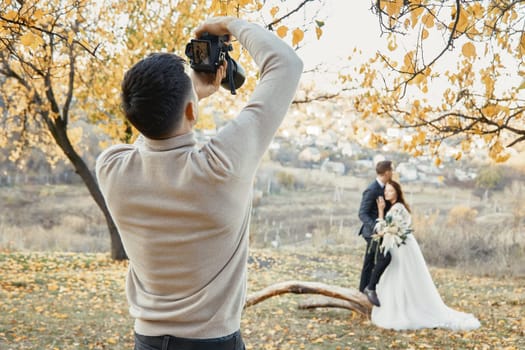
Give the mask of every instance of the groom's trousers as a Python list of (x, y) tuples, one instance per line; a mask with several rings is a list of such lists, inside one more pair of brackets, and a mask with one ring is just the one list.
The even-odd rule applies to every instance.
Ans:
[(377, 246), (380, 242), (369, 239), (365, 239), (367, 240), (367, 248), (364, 259), (360, 282), (359, 289), (362, 293), (366, 286), (371, 290), (375, 290), (381, 276), (384, 271), (387, 267), (391, 260), (391, 256), (390, 252), (385, 255), (379, 250), (376, 255)]

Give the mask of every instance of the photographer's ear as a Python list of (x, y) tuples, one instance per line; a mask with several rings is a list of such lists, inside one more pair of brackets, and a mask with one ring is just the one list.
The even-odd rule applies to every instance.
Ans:
[(198, 116), (198, 107), (194, 101), (193, 99), (192, 99), (187, 102), (185, 109), (184, 118), (185, 116), (185, 121), (192, 127), (196, 124)]

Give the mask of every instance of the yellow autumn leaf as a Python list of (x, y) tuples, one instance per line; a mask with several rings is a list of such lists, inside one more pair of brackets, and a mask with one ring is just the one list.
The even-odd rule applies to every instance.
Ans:
[(239, 0), (239, 5), (241, 6), (245, 6), (250, 4), (254, 1), (252, 0)]
[(415, 139), (418, 144), (423, 144), (425, 141), (426, 137), (426, 133), (424, 131), (420, 131), (417, 135)]
[(277, 35), (281, 38), (283, 38), (287, 35), (288, 29), (288, 27), (284, 26), (280, 26), (276, 31)]
[(10, 21), (15, 20), (18, 16), (18, 12), (16, 11), (11, 10), (3, 15), (3, 18), (4, 16), (5, 20)]
[(434, 25), (434, 17), (432, 14), (428, 13), (424, 15), (421, 21), (425, 26), (427, 28), (432, 28)]
[(294, 46), (298, 45), (298, 43), (302, 41), (304, 37), (304, 33), (301, 29), (297, 28), (292, 32), (292, 45)]
[(408, 73), (411, 73), (415, 71), (415, 66), (413, 61), (414, 57), (414, 52), (412, 51), (406, 53), (403, 60), (404, 64), (402, 70)]
[(279, 11), (279, 7), (275, 6), (270, 10), (270, 15), (271, 13), (272, 17), (275, 17), (276, 15)]
[(490, 147), (489, 151), (489, 155), (491, 158), (496, 160), (498, 157), (499, 156), (501, 160), (503, 157), (502, 153), (504, 152), (504, 148), (501, 142), (497, 141)]
[(321, 35), (322, 37), (323, 32), (321, 28), (319, 27), (314, 28), (316, 29), (316, 33), (317, 39), (320, 39)]
[(465, 31), (469, 24), (469, 20), (467, 12), (463, 9), (461, 9), (459, 16), (459, 20), (456, 29), (460, 32), (465, 32)]
[(500, 153), (495, 157), (495, 161), (498, 163), (502, 163), (507, 161), (510, 157), (510, 153)]
[(411, 24), (411, 23), (410, 19), (406, 18), (403, 24), (404, 28), (407, 29), (408, 29)]
[(473, 2), (466, 10), (470, 13), (477, 19), (482, 19), (485, 14), (486, 13), (484, 7), (478, 2)]
[(31, 17), (31, 20), (33, 23), (38, 21), (43, 17), (44, 13), (41, 9), (36, 9), (38, 10), (35, 10)]
[(428, 39), (429, 33), (426, 29), (425, 29), (423, 29), (422, 32), (422, 38), (424, 41), (427, 37)]
[(476, 49), (473, 43), (469, 42), (466, 42), (462, 47), (462, 54), (466, 57), (471, 58), (475, 58), (476, 56)]
[(396, 36), (390, 36), (388, 42), (388, 48), (390, 51), (394, 51), (396, 50), (398, 46), (397, 43)]
[(522, 33), (521, 36), (519, 46), (519, 51), (521, 55), (525, 55), (525, 33)]
[(20, 37), (20, 41), (24, 46), (29, 47), (35, 49), (41, 44), (43, 43), (43, 39), (39, 36), (31, 32), (26, 33)]
[(490, 118), (496, 116), (499, 112), (500, 109), (499, 109), (497, 105), (487, 105), (481, 109), (481, 111), (483, 114), (485, 116)]
[(434, 162), (436, 166), (440, 166), (442, 162), (442, 160), (438, 157), (437, 156)]
[(67, 38), (67, 42), (70, 46), (72, 44), (74, 37), (74, 32), (69, 32)]
[(324, 341), (325, 340), (321, 337), (319, 337), (311, 341), (314, 344), (323, 343)]
[(396, 17), (400, 14), (402, 7), (404, 3), (404, 0), (384, 0), (382, 1), (381, 2), (382, 6), (386, 12), (391, 18), (395, 18)]
[(414, 29), (420, 17), (424, 10), (424, 8), (423, 7), (419, 7), (410, 12), (411, 18), (411, 25)]
[(468, 140), (465, 140), (461, 141), (461, 149), (466, 152), (467, 151), (469, 151), (471, 147), (471, 141), (467, 139)]
[(55, 291), (59, 289), (59, 286), (55, 283), (49, 283), (47, 286), (48, 291)]

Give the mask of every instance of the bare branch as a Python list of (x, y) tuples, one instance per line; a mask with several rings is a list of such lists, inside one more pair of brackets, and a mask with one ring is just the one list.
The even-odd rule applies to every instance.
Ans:
[(273, 26), (281, 22), (285, 19), (289, 17), (293, 14), (297, 12), (302, 8), (309, 2), (311, 2), (314, 0), (304, 0), (303, 2), (299, 4), (296, 8), (286, 14), (275, 20), (269, 24), (267, 26), (268, 29), (273, 31)]
[(338, 97), (342, 95), (343, 92), (354, 90), (355, 89), (346, 88), (344, 88), (335, 93), (331, 93), (331, 94), (327, 93), (322, 95), (317, 95), (313, 97), (305, 96), (304, 98), (300, 99), (296, 99), (292, 101), (292, 104), (297, 104), (295, 105), (310, 103), (316, 101), (324, 101), (331, 100)]
[[(51, 36), (55, 36), (66, 42), (69, 40), (65, 35), (43, 28), (33, 25), (28, 24), (22, 21), (8, 19), (0, 15), (0, 20), (9, 23), (13, 24), (40, 32), (42, 34), (46, 34)], [(72, 43), (77, 45), (84, 49), (87, 53), (96, 58), (96, 52), (100, 46), (100, 43), (96, 45), (94, 49), (91, 49), (81, 42), (77, 40), (73, 40)], [(310, 1), (312, 0), (307, 0)]]
[(506, 147), (511, 147), (521, 142), (525, 141), (525, 135), (522, 136), (518, 138), (517, 138), (508, 144), (507, 145)]
[(68, 86), (66, 99), (63, 106), (62, 113), (62, 117), (66, 125), (68, 124), (69, 109), (72, 101), (74, 89), (75, 69), (75, 60), (74, 51), (72, 45), (69, 48), (69, 69)]

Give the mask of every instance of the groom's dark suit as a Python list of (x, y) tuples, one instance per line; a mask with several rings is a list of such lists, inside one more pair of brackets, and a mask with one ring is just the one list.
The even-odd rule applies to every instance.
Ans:
[[(388, 252), (386, 256), (382, 253), (377, 254), (377, 260), (376, 262), (375, 253), (378, 242), (372, 241), (371, 237), (374, 233), (374, 228), (378, 217), (377, 198), (384, 195), (384, 190), (377, 180), (374, 180), (363, 193), (359, 211), (359, 217), (363, 224), (358, 233), (366, 240), (367, 244), (366, 251), (360, 281), (359, 289), (362, 293), (367, 285), (370, 290), (374, 290), (379, 278), (390, 262), (392, 256)], [(387, 200), (386, 204), (385, 213), (390, 208), (390, 204)]]

